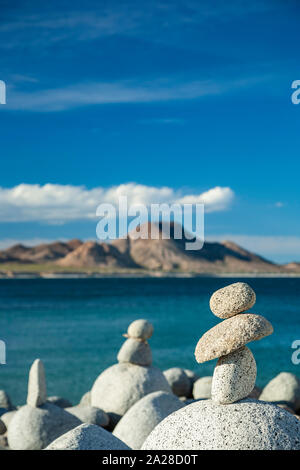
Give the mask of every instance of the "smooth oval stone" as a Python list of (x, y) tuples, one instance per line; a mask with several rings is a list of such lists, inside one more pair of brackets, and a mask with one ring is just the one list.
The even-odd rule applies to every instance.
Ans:
[(152, 363), (152, 354), (151, 349), (148, 343), (143, 341), (139, 341), (135, 339), (129, 338), (124, 342), (118, 354), (117, 359), (119, 363), (130, 363), (143, 366), (150, 366)]
[(15, 450), (42, 450), (58, 437), (79, 425), (83, 423), (78, 418), (59, 407), (50, 403), (47, 403), (39, 407), (33, 407), (29, 405), (21, 406), (14, 415), (9, 425), (7, 437), (10, 449)]
[(200, 378), (194, 383), (193, 390), (193, 395), (194, 399), (210, 399), (211, 397), (212, 377), (210, 376), (207, 376)]
[(266, 385), (262, 392), (260, 396), (260, 400), (271, 402), (278, 404), (286, 404), (295, 411), (300, 410), (300, 379), (292, 373), (286, 372), (281, 372)]
[(224, 319), (229, 318), (245, 311), (251, 308), (255, 303), (256, 299), (256, 295), (252, 288), (246, 283), (238, 282), (225, 287), (218, 290), (211, 296), (210, 303), (210, 308), (213, 313), (218, 317)]
[(252, 314), (241, 314), (222, 321), (203, 335), (198, 342), (195, 351), (195, 356), (198, 363), (202, 363), (228, 354), (240, 348), (251, 341), (258, 340), (273, 333), (273, 328), (270, 322), (260, 315)]
[(92, 406), (98, 407), (105, 411), (110, 416), (110, 426), (112, 429), (129, 408), (146, 395), (156, 391), (165, 391), (171, 394), (171, 389), (166, 379), (161, 371), (153, 366), (147, 367), (140, 366), (128, 363), (118, 363), (103, 371), (96, 380), (91, 391), (91, 402)]
[(138, 319), (140, 320), (136, 320), (129, 325), (127, 332), (128, 337), (133, 338), (138, 338), (143, 340), (147, 340), (148, 339), (152, 336), (153, 332), (153, 326), (151, 323), (144, 319)]
[(179, 397), (182, 396), (189, 396), (191, 389), (191, 382), (184, 370), (178, 367), (174, 367), (166, 370), (163, 373), (167, 380), (171, 388), (173, 393)]
[(253, 354), (247, 347), (243, 347), (219, 359), (214, 370), (212, 385), (212, 390), (211, 394), (212, 400), (218, 403), (223, 404), (233, 403), (247, 397), (252, 391), (255, 385), (257, 371), (256, 364)]
[(99, 426), (104, 427), (108, 426), (109, 422), (109, 418), (107, 414), (102, 410), (96, 407), (89, 406), (77, 405), (77, 406), (66, 408), (66, 411), (72, 414), (82, 421), (83, 423), (94, 424)]

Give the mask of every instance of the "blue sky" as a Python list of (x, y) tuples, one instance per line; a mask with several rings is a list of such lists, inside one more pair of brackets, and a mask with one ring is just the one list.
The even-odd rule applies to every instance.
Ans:
[[(279, 262), (300, 260), (299, 175), (300, 171), (299, 142), (300, 107), (291, 103), (291, 82), (300, 78), (299, 59), (299, 1), (289, 0), (241, 1), (111, 1), (46, 1), (2, 1), (0, 5), (0, 77), (7, 85), (7, 105), (0, 105), (1, 170), (0, 175), (0, 248), (17, 241), (29, 242), (80, 237), (86, 239), (95, 238), (96, 222), (83, 213), (116, 192), (123, 185), (149, 202), (153, 194), (160, 199), (163, 187), (169, 188), (172, 200), (189, 195), (202, 198), (209, 191), (205, 228), (207, 239), (231, 239), (254, 251)], [(217, 205), (215, 188), (220, 188)], [(232, 197), (228, 198), (226, 188), (230, 188)]]

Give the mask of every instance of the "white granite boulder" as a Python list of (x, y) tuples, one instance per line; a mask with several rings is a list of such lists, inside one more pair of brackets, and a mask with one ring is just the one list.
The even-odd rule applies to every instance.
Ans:
[(211, 376), (207, 376), (200, 378), (194, 383), (193, 390), (193, 395), (194, 399), (209, 399), (211, 398), (212, 378)]
[(98, 408), (94, 407), (81, 405), (77, 405), (77, 406), (66, 408), (66, 411), (72, 414), (81, 420), (81, 422), (89, 424), (94, 424), (99, 426), (104, 427), (108, 426), (109, 422), (109, 416), (102, 410)]
[(83, 424), (62, 435), (48, 446), (45, 450), (121, 450), (130, 450), (126, 445), (113, 435), (111, 433), (100, 427), (92, 424)]
[(135, 450), (140, 449), (144, 441), (157, 424), (161, 422), (165, 417), (183, 407), (184, 405), (175, 395), (159, 391), (147, 395), (132, 406), (121, 419), (114, 430), (113, 434), (124, 442), (131, 448)]
[(147, 450), (281, 450), (300, 450), (300, 421), (288, 412), (268, 403), (249, 399), (245, 399), (236, 403), (221, 405), (209, 400), (195, 402), (171, 414), (159, 424), (155, 428), (143, 444), (142, 449)]
[(253, 290), (247, 283), (241, 282), (236, 283), (232, 284), (218, 290), (211, 296), (210, 301), (210, 307), (212, 312), (218, 317), (222, 319), (229, 318), (245, 311), (251, 308), (255, 304), (256, 298), (255, 292)]
[(29, 405), (22, 406), (14, 415), (10, 422), (7, 435), (9, 447), (13, 450), (34, 450), (43, 449), (54, 440), (61, 435), (81, 424), (81, 422), (78, 418), (59, 407), (50, 403), (46, 403), (38, 407), (33, 407)]
[(211, 394), (212, 400), (220, 404), (233, 403), (249, 396), (255, 385), (257, 371), (256, 364), (253, 354), (246, 346), (219, 359), (214, 370)]
[(191, 388), (191, 381), (190, 379), (184, 370), (178, 367), (174, 367), (163, 371), (163, 373), (171, 388), (173, 393), (178, 396), (181, 397), (181, 396), (188, 397), (190, 396)]
[(131, 406), (146, 395), (156, 391), (165, 391), (171, 393), (170, 387), (162, 372), (158, 369), (154, 367), (145, 367), (128, 363), (118, 363), (103, 371), (96, 380), (91, 391), (91, 405), (100, 408), (110, 415), (110, 425), (113, 427)]
[(271, 402), (278, 404), (286, 404), (295, 411), (300, 410), (300, 379), (292, 373), (286, 372), (281, 372), (266, 385), (262, 392), (260, 396), (260, 400)]

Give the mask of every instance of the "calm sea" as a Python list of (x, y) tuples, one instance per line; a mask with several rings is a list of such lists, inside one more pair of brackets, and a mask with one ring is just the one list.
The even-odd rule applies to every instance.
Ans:
[[(7, 365), (1, 365), (0, 388), (7, 390), (16, 404), (23, 404), (26, 398), (27, 376), (30, 365), (35, 358), (40, 357), (46, 365), (48, 394), (63, 396), (76, 403), (84, 392), (90, 389), (95, 379), (102, 370), (116, 362), (116, 355), (123, 341), (122, 335), (130, 322), (138, 318), (145, 318), (153, 322), (155, 330), (150, 342), (153, 352), (154, 364), (162, 369), (177, 366), (193, 369), (203, 376), (212, 374), (215, 361), (200, 365), (195, 362), (193, 352), (199, 337), (218, 322), (209, 309), (209, 297), (216, 289), (236, 281), (235, 279), (213, 278), (148, 278), (130, 279), (107, 278), (103, 279), (48, 279), (0, 280), (0, 338), (6, 342), (7, 352)], [(300, 365), (293, 365), (291, 361), (292, 350), (291, 345), (295, 339), (300, 339), (300, 279), (251, 278), (247, 281), (257, 292), (257, 302), (252, 311), (264, 316), (272, 322), (275, 331), (273, 335), (260, 341), (252, 343), (250, 347), (255, 355), (258, 367), (258, 385), (263, 385), (280, 371), (291, 371), (300, 376)]]

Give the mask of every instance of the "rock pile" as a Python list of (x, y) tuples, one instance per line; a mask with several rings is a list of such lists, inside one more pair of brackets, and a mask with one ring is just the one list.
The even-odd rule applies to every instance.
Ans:
[(157, 391), (163, 391), (171, 393), (171, 389), (166, 379), (160, 370), (152, 366), (152, 355), (148, 340), (151, 336), (153, 332), (153, 325), (146, 320), (137, 320), (128, 326), (127, 334), (123, 335), (127, 338), (120, 350), (117, 357), (118, 363), (110, 367), (100, 374), (93, 386), (91, 392), (91, 405), (100, 408), (110, 415), (110, 429), (113, 429), (122, 416), (126, 413), (128, 409), (147, 394)]
[(7, 436), (10, 449), (15, 450), (38, 450), (43, 449), (55, 439), (61, 435), (81, 424), (80, 420), (60, 407), (48, 402), (47, 401), (45, 372), (43, 364), (40, 359), (36, 359), (31, 367), (29, 375), (27, 404), (15, 411), (9, 425)]
[(272, 334), (274, 327), (262, 316), (243, 312), (254, 305), (257, 296), (247, 283), (235, 283), (215, 292), (210, 299), (210, 308), (215, 315), (224, 320), (203, 335), (198, 342), (195, 351), (195, 356), (198, 364), (212, 359), (219, 358), (213, 374), (211, 396), (216, 403), (225, 404), (233, 403), (249, 396), (255, 386), (256, 376), (256, 363), (252, 353), (245, 345), (250, 342)]
[(143, 449), (171, 449), (236, 449), (240, 450), (251, 449), (263, 450), (300, 449), (300, 422), (289, 412), (269, 403), (247, 398), (254, 388), (256, 376), (256, 363), (251, 351), (246, 347), (246, 343), (263, 338), (273, 332), (272, 325), (262, 316), (243, 312), (254, 305), (256, 297), (254, 292), (248, 284), (236, 283), (219, 290), (211, 297), (210, 306), (213, 313), (224, 320), (200, 337), (195, 350), (195, 356), (198, 363), (219, 358), (213, 374), (211, 395), (213, 399), (197, 401), (170, 415), (155, 428), (143, 444)]

